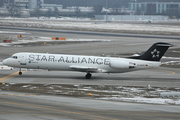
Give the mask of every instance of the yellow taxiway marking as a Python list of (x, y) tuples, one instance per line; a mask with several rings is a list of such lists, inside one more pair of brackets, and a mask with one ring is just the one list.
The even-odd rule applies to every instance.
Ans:
[(25, 96), (25, 94), (19, 94), (19, 96)]
[[(153, 70), (157, 71), (166, 72), (170, 74), (164, 74), (167, 75), (172, 75), (177, 74), (175, 72), (171, 71), (165, 70), (153, 69)], [(148, 69), (151, 70), (152, 70), (152, 69)], [(161, 73), (161, 75), (162, 75), (162, 74)]]
[[(0, 78), (0, 82), (4, 82), (18, 75), (19, 71), (16, 72), (2, 78)], [(25, 73), (27, 71), (22, 71), (22, 73)]]

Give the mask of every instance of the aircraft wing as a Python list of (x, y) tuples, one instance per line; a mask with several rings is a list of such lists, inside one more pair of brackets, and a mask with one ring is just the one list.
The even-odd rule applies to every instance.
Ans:
[(94, 72), (98, 70), (98, 68), (96, 67), (82, 66), (73, 65), (68, 67), (71, 69), (73, 69), (78, 71), (89, 72)]

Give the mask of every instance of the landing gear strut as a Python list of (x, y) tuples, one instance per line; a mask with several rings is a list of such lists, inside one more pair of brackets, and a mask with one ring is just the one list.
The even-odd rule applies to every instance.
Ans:
[(86, 79), (90, 79), (92, 75), (90, 74), (92, 73), (87, 73), (85, 77)]
[(21, 69), (20, 68), (19, 75), (22, 75)]

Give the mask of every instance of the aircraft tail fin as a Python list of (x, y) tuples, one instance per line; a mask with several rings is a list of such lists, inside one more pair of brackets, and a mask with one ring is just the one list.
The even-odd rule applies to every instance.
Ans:
[(170, 47), (174, 46), (174, 45), (167, 43), (162, 42), (158, 42), (158, 43), (153, 44), (145, 53), (140, 56), (131, 57), (131, 59), (137, 59), (151, 61), (160, 61), (160, 60), (165, 53), (168, 49)]

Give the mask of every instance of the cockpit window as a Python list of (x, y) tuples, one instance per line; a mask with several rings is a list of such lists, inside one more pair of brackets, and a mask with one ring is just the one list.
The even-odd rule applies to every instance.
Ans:
[(15, 56), (11, 56), (11, 58), (17, 59), (19, 57)]

